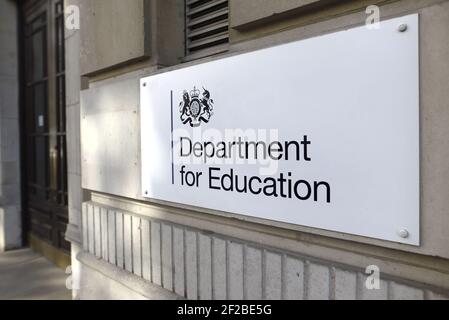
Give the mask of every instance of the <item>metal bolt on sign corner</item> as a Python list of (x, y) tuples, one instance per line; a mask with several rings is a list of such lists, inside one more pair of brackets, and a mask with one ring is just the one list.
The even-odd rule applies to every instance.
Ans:
[(409, 236), (409, 232), (405, 229), (401, 229), (398, 231), (398, 235), (402, 238), (408, 238)]
[(408, 25), (406, 24), (400, 24), (398, 27), (398, 31), (400, 32), (404, 32), (408, 29)]

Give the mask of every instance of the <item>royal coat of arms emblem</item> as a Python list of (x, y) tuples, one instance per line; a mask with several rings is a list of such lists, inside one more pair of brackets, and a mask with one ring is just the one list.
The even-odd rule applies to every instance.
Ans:
[(200, 126), (202, 122), (208, 123), (213, 114), (213, 101), (210, 97), (210, 92), (203, 87), (203, 91), (202, 93), (195, 87), (190, 93), (186, 91), (183, 92), (183, 101), (179, 105), (179, 110), (181, 114), (180, 118), (183, 124), (188, 124), (192, 127), (196, 127)]

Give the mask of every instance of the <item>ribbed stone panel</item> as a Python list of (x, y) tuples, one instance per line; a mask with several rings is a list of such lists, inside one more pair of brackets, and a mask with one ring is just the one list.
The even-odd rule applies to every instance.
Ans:
[(88, 202), (83, 204), (82, 225), (84, 250), (116, 266), (188, 299), (289, 299), (293, 300), (312, 299), (442, 299), (449, 298), (443, 294), (431, 291), (424, 285), (385, 279), (381, 276), (378, 289), (367, 289), (366, 282), (373, 283), (363, 270), (351, 267), (342, 267), (341, 261), (322, 261), (301, 256), (218, 234), (211, 234), (165, 221), (150, 219), (146, 217), (105, 207), (92, 202)]

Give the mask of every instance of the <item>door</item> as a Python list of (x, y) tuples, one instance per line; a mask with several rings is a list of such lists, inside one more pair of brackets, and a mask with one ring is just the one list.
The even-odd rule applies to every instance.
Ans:
[(23, 177), (25, 186), (23, 194), (25, 223), (30, 242), (38, 243), (37, 247), (69, 253), (70, 247), (64, 237), (68, 220), (67, 172), (66, 145), (65, 90), (64, 33), (63, 0), (26, 0), (22, 7), (24, 63), (24, 100), (22, 113), (23, 123), (22, 137), (24, 170)]

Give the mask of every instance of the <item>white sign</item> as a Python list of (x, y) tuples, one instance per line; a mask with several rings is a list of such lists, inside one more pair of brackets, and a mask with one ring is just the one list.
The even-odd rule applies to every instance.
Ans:
[(415, 245), (419, 245), (419, 85), (418, 15), (412, 15), (382, 22), (379, 29), (357, 28), (222, 59), (148, 77), (141, 80), (142, 190), (144, 197), (288, 223)]

